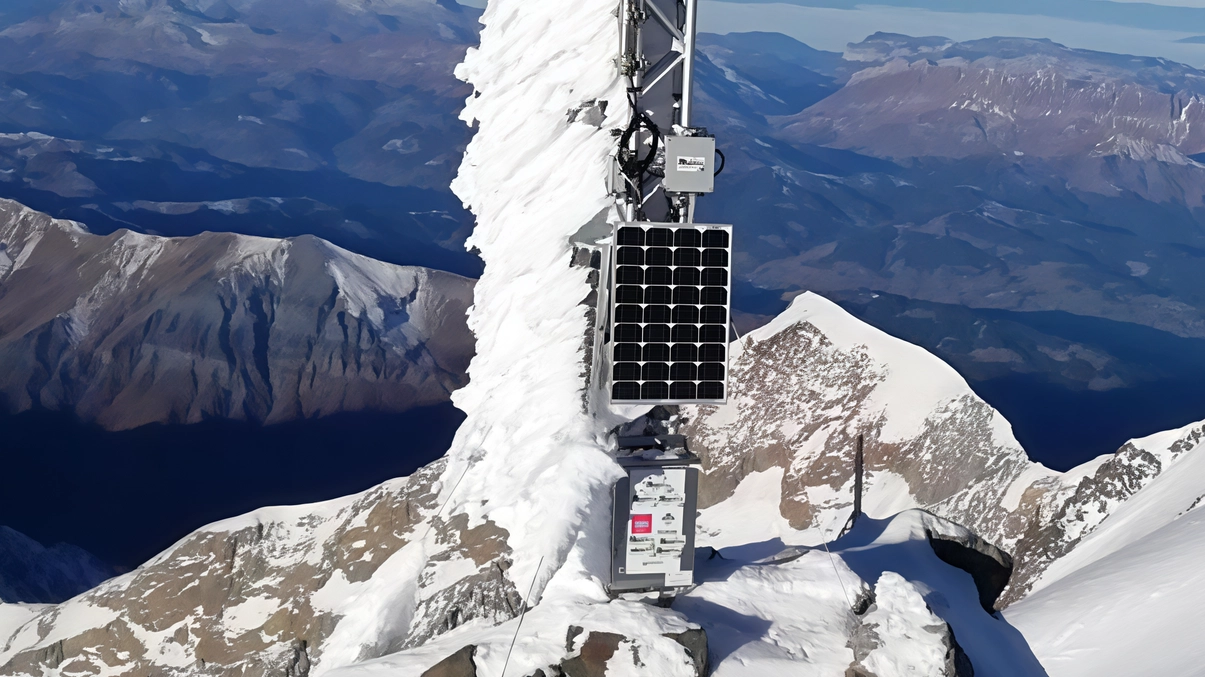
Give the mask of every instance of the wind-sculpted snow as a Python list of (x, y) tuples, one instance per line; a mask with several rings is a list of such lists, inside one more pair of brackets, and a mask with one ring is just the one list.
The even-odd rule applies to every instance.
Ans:
[(152, 422), (196, 422), (212, 416), (269, 423), (360, 410), (397, 411), (447, 400), (449, 392), (462, 384), (473, 344), (464, 323), (472, 281), (443, 272), (389, 265), (355, 255), (310, 236), (286, 240), (209, 233), (188, 238), (165, 238), (124, 231), (98, 237), (74, 222), (58, 221), (8, 200), (0, 203), (0, 397), (10, 409), (46, 408), (68, 410), (110, 428), (129, 428)]

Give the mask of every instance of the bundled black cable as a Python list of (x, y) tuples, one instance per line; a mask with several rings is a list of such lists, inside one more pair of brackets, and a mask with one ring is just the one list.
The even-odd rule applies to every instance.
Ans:
[[(644, 112), (639, 110), (633, 104), (633, 116), (628, 126), (619, 137), (619, 151), (618, 155), (620, 171), (635, 183), (639, 185), (655, 159), (658, 151), (661, 137), (660, 130), (653, 120)], [(651, 148), (646, 157), (640, 158), (639, 148), (633, 150), (630, 146), (632, 138), (642, 129), (646, 130), (651, 135)]]

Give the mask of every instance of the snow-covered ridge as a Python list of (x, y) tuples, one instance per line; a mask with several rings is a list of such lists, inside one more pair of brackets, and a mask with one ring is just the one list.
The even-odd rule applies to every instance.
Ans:
[[(57, 220), (11, 201), (0, 201), (0, 282), (6, 292), (0, 301), (0, 364), (12, 366), (0, 374), (0, 388), (19, 411), (36, 406), (68, 410), (116, 429), (158, 421), (194, 422), (210, 416), (271, 421), (365, 409), (393, 411), (447, 400), (449, 392), (462, 384), (473, 345), (464, 320), (473, 281), (449, 273), (383, 263), (347, 251), (312, 236), (277, 239), (223, 233), (167, 238), (121, 230), (105, 236), (91, 234), (79, 223)], [(50, 347), (51, 362), (39, 373), (38, 341)]]

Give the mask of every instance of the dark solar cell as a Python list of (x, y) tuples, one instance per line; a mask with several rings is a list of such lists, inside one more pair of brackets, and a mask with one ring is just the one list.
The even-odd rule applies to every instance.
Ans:
[(620, 285), (639, 285), (644, 283), (644, 276), (641, 268), (634, 266), (618, 266), (616, 276), (616, 282)]
[(644, 302), (644, 296), (642, 288), (638, 286), (620, 286), (616, 288), (616, 302), (622, 304), (639, 304)]
[(696, 399), (696, 384), (689, 382), (675, 382), (670, 385), (670, 398), (678, 400), (691, 400)]
[(701, 259), (700, 253), (698, 249), (688, 248), (680, 248), (674, 251), (674, 265), (679, 266), (699, 266)]
[(723, 229), (701, 231), (693, 225), (668, 224), (652, 227), (623, 226), (617, 230), (613, 271), (614, 297), (611, 322), (613, 399), (618, 401), (699, 400), (722, 400), (725, 396), (729, 312), (727, 288), (731, 258), (729, 233)]
[(701, 244), (701, 235), (699, 231), (691, 228), (682, 228), (675, 233), (674, 244), (679, 247), (699, 247)]
[(618, 265), (643, 265), (645, 261), (644, 249), (638, 247), (629, 246), (625, 247), (619, 247), (616, 260)]
[(641, 369), (639, 364), (632, 362), (625, 362), (623, 363), (616, 363), (613, 368), (613, 378), (616, 381), (633, 380), (640, 380), (641, 373)]
[(638, 305), (617, 305), (615, 313), (615, 323), (638, 323), (643, 322), (643, 316), (642, 308)]
[(650, 304), (670, 304), (672, 301), (672, 294), (670, 286), (649, 286), (644, 289), (644, 302)]
[(653, 247), (646, 250), (645, 255), (645, 261), (646, 265), (655, 266), (668, 266), (673, 265), (673, 253), (670, 249)]
[(726, 269), (722, 268), (703, 268), (701, 284), (707, 286), (727, 286), (728, 280), (728, 274)]
[(728, 266), (728, 252), (723, 249), (705, 249), (702, 254), (702, 265), (707, 266), (724, 267)]
[(640, 345), (633, 343), (621, 343), (615, 345), (613, 357), (613, 362), (636, 362), (642, 360), (642, 351)]
[(691, 287), (678, 287), (673, 290), (673, 303), (678, 304), (699, 304), (700, 293), (698, 289)]
[[(642, 380), (647, 381), (663, 381), (669, 379), (670, 369), (669, 364), (662, 362), (652, 362), (643, 364)], [(717, 364), (716, 366), (722, 366)]]
[(710, 305), (722, 305), (726, 306), (728, 301), (727, 289), (720, 287), (710, 287), (702, 289), (700, 303)]
[(680, 325), (673, 325), (672, 336), (673, 343), (695, 343), (699, 342), (699, 328), (692, 324), (682, 324)]
[(617, 245), (634, 245), (639, 246), (644, 244), (644, 233), (643, 229), (635, 227), (621, 227), (618, 232), (617, 241)]
[(707, 324), (727, 324), (727, 312), (725, 307), (721, 306), (704, 306), (700, 312), (701, 322)]
[(673, 284), (673, 275), (670, 268), (666, 267), (649, 267), (645, 269), (645, 283), (649, 285), (668, 285)]
[(729, 248), (729, 235), (727, 231), (723, 230), (707, 230), (702, 233), (702, 246), (706, 248)]
[(694, 286), (699, 285), (700, 275), (698, 268), (688, 267), (674, 269), (673, 274), (673, 285)]
[(673, 231), (665, 228), (651, 228), (646, 231), (645, 238), (645, 245), (652, 247), (664, 247), (673, 246), (674, 242)]
[(647, 382), (641, 385), (641, 399), (647, 399), (651, 400), (662, 399), (668, 399), (669, 391), (668, 384), (663, 382)]
[(665, 324), (652, 324), (644, 326), (644, 343), (665, 343), (670, 341), (670, 326)]
[(670, 379), (677, 381), (691, 381), (698, 380), (698, 367), (692, 362), (676, 362), (671, 365), (670, 374)]
[(698, 366), (698, 380), (707, 381), (722, 381), (724, 378), (724, 366), (719, 363), (704, 363)]
[(679, 305), (673, 307), (672, 316), (672, 322), (678, 324), (694, 324), (699, 322), (699, 311), (697, 307), (692, 305)]
[(640, 384), (635, 382), (617, 382), (613, 384), (612, 393), (612, 400), (635, 400), (640, 399), (641, 389)]
[(670, 362), (670, 346), (667, 344), (649, 344), (644, 346), (643, 357), (645, 362)]
[(671, 322), (671, 314), (670, 307), (665, 305), (649, 305), (644, 310), (643, 321), (646, 323), (655, 323), (666, 324)]
[(674, 362), (694, 362), (698, 361), (699, 350), (697, 346), (689, 344), (677, 344), (672, 346), (671, 357)]
[(618, 324), (615, 328), (613, 339), (616, 343), (637, 343), (642, 341), (642, 334), (641, 327), (636, 324)]

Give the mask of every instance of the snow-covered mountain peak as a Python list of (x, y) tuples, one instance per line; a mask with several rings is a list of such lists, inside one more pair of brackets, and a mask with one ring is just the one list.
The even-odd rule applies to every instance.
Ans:
[(858, 434), (865, 435), (867, 471), (866, 506), (873, 516), (886, 517), (902, 509), (923, 506), (970, 527), (993, 542), (1008, 548), (1022, 536), (1024, 524), (1013, 524), (1010, 516), (1025, 489), (1036, 481), (1058, 475), (1028, 460), (1002, 416), (977, 397), (953, 369), (923, 350), (863, 324), (831, 302), (813, 294), (801, 294), (783, 315), (743, 339), (732, 360), (733, 386), (729, 404), (719, 407), (690, 407), (686, 411), (692, 447), (703, 456), (706, 470), (700, 489), (701, 507), (723, 504), (752, 473), (781, 468), (780, 513), (796, 529), (820, 528), (811, 538), (836, 531), (847, 518), (850, 503), (854, 448)]

